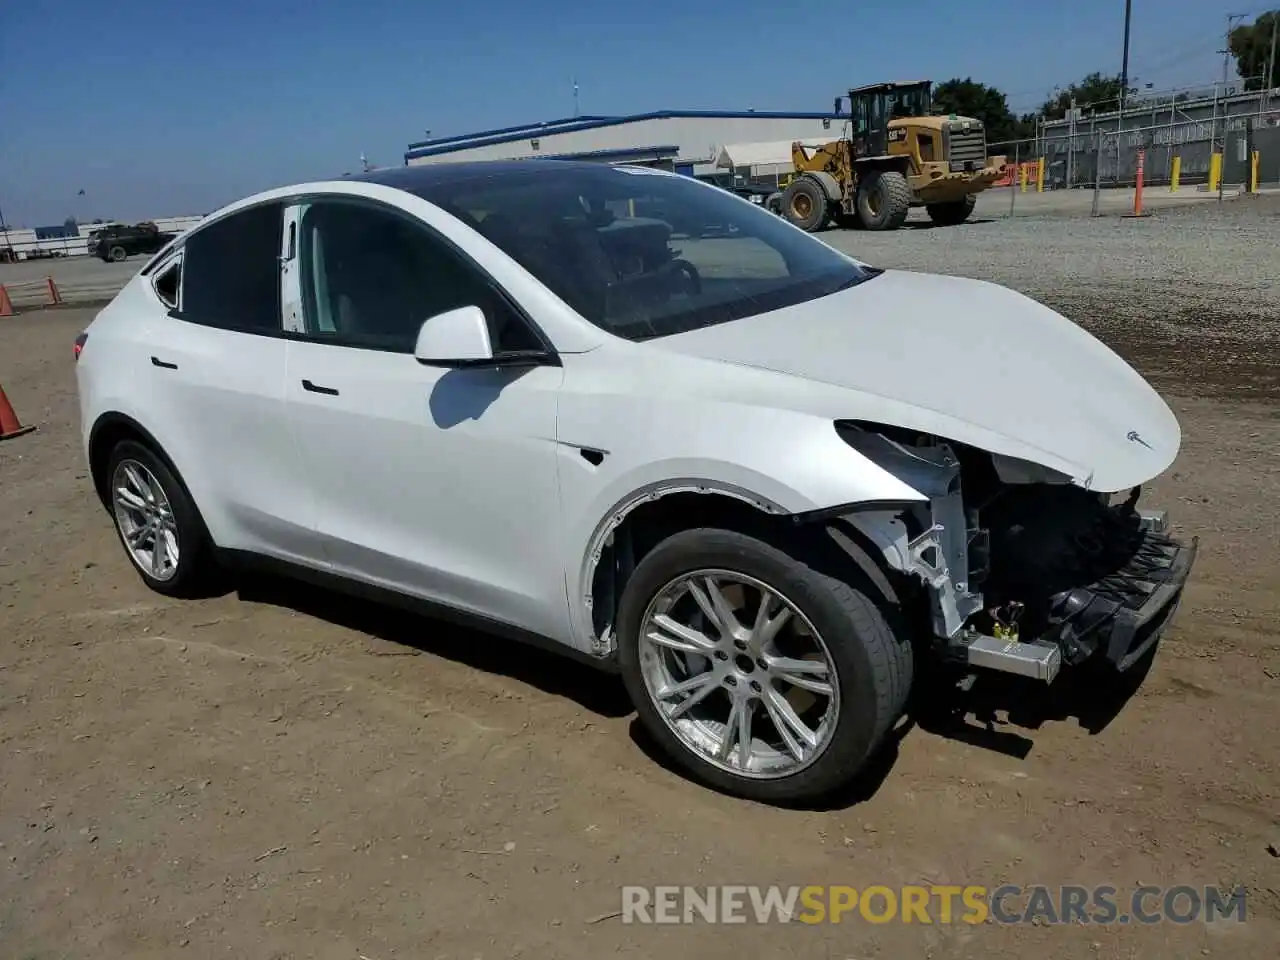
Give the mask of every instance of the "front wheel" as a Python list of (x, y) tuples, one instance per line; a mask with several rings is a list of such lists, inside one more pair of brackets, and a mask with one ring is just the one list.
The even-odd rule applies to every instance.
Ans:
[(863, 226), (869, 230), (895, 230), (901, 227), (909, 214), (911, 199), (911, 190), (905, 176), (899, 172), (891, 170), (871, 170), (861, 176), (856, 196), (856, 212)]
[(815, 801), (847, 784), (870, 758), (902, 711), (911, 682), (912, 654), (908, 638), (894, 634), (883, 611), (861, 590), (819, 572), (777, 548), (743, 534), (717, 529), (694, 529), (673, 535), (645, 556), (626, 585), (618, 614), (618, 653), (623, 679), (643, 725), (677, 763), (696, 779), (725, 792), (765, 802), (792, 803)]
[(123, 262), (127, 257), (127, 251), (121, 246), (118, 245), (111, 248), (109, 256), (112, 262)]

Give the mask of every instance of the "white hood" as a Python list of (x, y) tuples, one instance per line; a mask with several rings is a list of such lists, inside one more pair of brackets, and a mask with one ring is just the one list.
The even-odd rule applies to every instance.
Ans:
[(847, 291), (785, 309), (656, 340), (653, 345), (687, 355), (745, 365), (849, 389), (848, 408), (838, 417), (869, 420), (910, 428), (1060, 470), (1091, 490), (1117, 491), (1142, 483), (1169, 467), (1180, 446), (1180, 425), (1159, 395), (1116, 354), (1077, 325), (1039, 303), (1010, 289), (981, 281), (901, 271), (888, 271)]

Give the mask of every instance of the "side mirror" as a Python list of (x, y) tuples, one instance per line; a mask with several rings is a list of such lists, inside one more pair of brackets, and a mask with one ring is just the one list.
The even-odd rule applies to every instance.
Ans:
[(486, 316), (479, 306), (464, 306), (432, 316), (421, 325), (415, 344), (414, 355), (419, 363), (432, 366), (455, 367), (485, 365), (494, 360)]
[(505, 350), (495, 355), (490, 338), (489, 325), (485, 314), (479, 306), (464, 306), (432, 316), (421, 325), (415, 344), (414, 357), (420, 364), (447, 368), (492, 367), (518, 368), (545, 365), (559, 365), (558, 357), (554, 353), (544, 349), (520, 350)]

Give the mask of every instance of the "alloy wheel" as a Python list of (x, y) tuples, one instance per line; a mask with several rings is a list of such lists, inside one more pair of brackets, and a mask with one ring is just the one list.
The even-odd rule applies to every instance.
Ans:
[(168, 581), (176, 575), (180, 558), (178, 530), (171, 506), (162, 486), (151, 471), (137, 460), (126, 459), (119, 462), (112, 478), (112, 493), (113, 511), (121, 536), (133, 562), (153, 580)]
[(831, 741), (840, 708), (836, 666), (824, 640), (798, 607), (775, 588), (749, 575), (721, 569), (705, 569), (681, 575), (658, 590), (645, 612), (639, 635), (639, 660), (645, 687), (660, 716), (682, 743), (705, 761), (740, 777), (771, 779), (793, 775), (816, 761)]

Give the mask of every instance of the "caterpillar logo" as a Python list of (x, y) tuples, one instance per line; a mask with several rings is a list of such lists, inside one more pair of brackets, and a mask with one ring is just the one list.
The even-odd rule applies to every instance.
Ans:
[(905, 141), (907, 137), (907, 130), (900, 128), (897, 128), (889, 130), (888, 137), (889, 142)]

